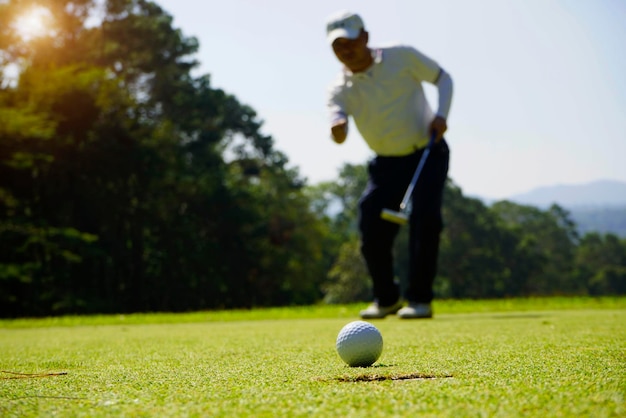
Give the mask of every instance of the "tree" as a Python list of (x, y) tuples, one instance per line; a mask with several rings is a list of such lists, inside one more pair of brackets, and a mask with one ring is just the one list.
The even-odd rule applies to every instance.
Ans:
[(312, 204), (315, 212), (322, 214), (330, 232), (331, 231), (327, 245), (326, 260), (328, 260), (326, 281), (323, 285), (324, 300), (330, 303), (342, 303), (360, 301), (371, 298), (371, 286), (369, 276), (360, 252), (360, 244), (358, 236), (357, 218), (358, 214), (358, 202), (367, 182), (367, 174), (365, 165), (344, 164), (339, 171), (338, 179), (334, 182), (326, 182), (309, 188)]
[(483, 297), (498, 297), (515, 295), (523, 288), (530, 263), (527, 263), (523, 254), (517, 254), (517, 241), (515, 235), (502, 227), (496, 215), (478, 199), (464, 197), (460, 188), (449, 181), (444, 191), (444, 229), (441, 243), (439, 289), (448, 292), (440, 296), (459, 298), (464, 297), (478, 298)]
[(534, 267), (528, 278), (525, 293), (530, 295), (569, 294), (579, 292), (580, 288), (572, 279), (572, 269), (574, 253), (578, 238), (574, 222), (570, 218), (568, 212), (557, 205), (553, 205), (547, 212), (534, 207), (519, 205), (506, 201), (494, 203), (492, 209), (500, 219), (504, 227), (508, 228), (518, 236), (519, 244), (519, 253), (525, 253)]
[(584, 284), (589, 294), (596, 295), (626, 294), (626, 240), (622, 240), (612, 234), (587, 233), (581, 240), (576, 252), (575, 263), (575, 276), (578, 282)]
[(324, 301), (327, 303), (352, 303), (371, 299), (372, 293), (372, 287), (366, 267), (361, 255), (360, 248), (360, 244), (357, 239), (353, 239), (344, 243), (341, 247), (336, 261), (328, 274), (328, 280), (323, 288), (325, 294)]
[[(211, 86), (209, 76), (192, 77), (198, 43), (172, 26), (172, 18), (153, 2), (138, 0), (107, 0), (96, 24), (88, 28), (84, 22), (96, 11), (94, 2), (50, 1), (43, 3), (60, 25), (29, 45), (24, 41), (0, 44), (2, 60), (20, 65), (19, 80), (0, 91), (0, 116), (12, 122), (1, 134), (0, 179), (2, 214), (0, 233), (5, 251), (0, 257), (0, 290), (9, 302), (2, 315), (116, 311), (181, 310), (314, 302), (319, 296), (324, 272), (320, 263), (327, 234), (322, 219), (312, 212), (298, 171), (287, 168), (288, 159), (273, 147), (272, 137), (261, 133), (262, 122), (255, 111), (224, 91)], [(3, 16), (14, 16), (28, 2), (13, 0), (1, 5)], [(18, 39), (10, 24), (0, 28), (4, 39)], [(17, 294), (13, 286), (17, 281), (24, 286)]]

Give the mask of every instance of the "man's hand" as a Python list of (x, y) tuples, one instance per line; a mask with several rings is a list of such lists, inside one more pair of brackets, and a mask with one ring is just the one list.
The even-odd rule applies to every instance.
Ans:
[(432, 122), (430, 128), (430, 132), (435, 132), (436, 134), (435, 142), (439, 142), (443, 137), (444, 134), (447, 130), (447, 123), (446, 119), (440, 116), (436, 116), (434, 120)]
[(333, 139), (336, 143), (340, 144), (344, 142), (347, 136), (347, 120), (341, 119), (331, 127), (331, 134)]

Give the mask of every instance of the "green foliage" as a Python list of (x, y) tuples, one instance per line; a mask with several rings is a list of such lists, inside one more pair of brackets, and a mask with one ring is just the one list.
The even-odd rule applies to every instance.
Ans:
[[(622, 294), (625, 284), (623, 273), (626, 266), (626, 243), (613, 236), (587, 235), (581, 239), (568, 212), (556, 205), (546, 210), (505, 201), (497, 203), (490, 207), (475, 199), (464, 197), (459, 187), (448, 181), (444, 195), (444, 229), (441, 242), (439, 272), (435, 285), (436, 295), (441, 298), (492, 298), (522, 296), (591, 294), (596, 295)], [(334, 300), (353, 300), (352, 289), (341, 282), (355, 275), (356, 262), (350, 266), (347, 262), (336, 263), (326, 288)], [(408, 230), (404, 227), (399, 233), (394, 251), (397, 275), (401, 282), (406, 279), (408, 272)], [(358, 188), (343, 190), (353, 195), (344, 201), (355, 202), (360, 192)], [(349, 179), (345, 184), (355, 184)], [(347, 237), (351, 232), (341, 232)], [(345, 170), (341, 175), (350, 176)]]
[(339, 171), (339, 179), (335, 182), (321, 183), (308, 189), (312, 209), (322, 216), (331, 233), (330, 239), (327, 244), (327, 250), (329, 263), (325, 266), (327, 274), (322, 287), (326, 303), (345, 303), (365, 300), (371, 298), (371, 283), (363, 260), (360, 253), (357, 228), (358, 202), (361, 193), (367, 182), (367, 173), (365, 165), (344, 164)]
[(520, 250), (530, 255), (531, 260), (535, 260), (536, 269), (528, 275), (525, 287), (526, 294), (550, 294), (555, 292), (569, 294), (576, 293), (581, 290), (571, 281), (572, 275), (572, 264), (578, 237), (573, 223), (570, 219), (568, 212), (556, 205), (545, 211), (533, 207), (518, 205), (507, 201), (494, 204), (492, 209), (502, 222), (503, 226), (513, 232), (517, 237)]
[[(55, 30), (31, 43), (19, 39), (10, 25), (2, 28), (2, 34), (18, 42), (0, 45), (0, 56), (20, 67), (19, 81), (0, 91), (0, 120), (10, 121), (0, 125), (0, 256), (0, 292), (7, 301), (0, 309), (0, 315), (44, 315), (74, 312), (116, 312), (223, 308), (312, 303), (320, 298), (320, 284), (328, 263), (325, 249), (329, 234), (323, 219), (312, 213), (297, 171), (287, 169), (287, 158), (273, 148), (273, 138), (260, 132), (262, 124), (254, 111), (231, 95), (212, 87), (208, 76), (193, 77), (190, 72), (196, 64), (192, 56), (199, 44), (172, 26), (172, 18), (153, 2), (137, 0), (106, 1), (97, 25), (86, 28), (85, 19), (96, 11), (94, 2), (51, 1), (45, 4), (59, 24)], [(16, 16), (27, 4), (16, 0), (1, 5), (7, 15)], [(252, 161), (257, 171), (241, 168)]]
[[(232, 95), (212, 86), (208, 75), (192, 76), (199, 42), (173, 26), (173, 18), (153, 2), (142, 0), (109, 0), (101, 3), (90, 0), (7, 0), (0, 3), (0, 316), (36, 316), (102, 312), (169, 311), (311, 304), (320, 301), (353, 301), (368, 298), (369, 281), (358, 253), (357, 216), (358, 200), (368, 178), (365, 165), (344, 165), (337, 182), (308, 186), (284, 154), (274, 148), (273, 138), (262, 133), (262, 123), (255, 111)], [(527, 295), (624, 293), (625, 243), (614, 236), (578, 236), (568, 213), (555, 205), (547, 211), (501, 202), (491, 207), (466, 197), (451, 181), (446, 187), (440, 273), (436, 287), (439, 297), (498, 297)], [(34, 38), (22, 37), (12, 22), (35, 3), (47, 8), (54, 21), (46, 33)], [(396, 252), (398, 277), (407, 276), (406, 234), (401, 231)], [(4, 78), (7, 65), (17, 69), (18, 80)]]
[(360, 253), (360, 243), (357, 239), (352, 239), (341, 246), (338, 257), (328, 274), (328, 281), (323, 288), (325, 295), (324, 302), (333, 304), (342, 303), (351, 303), (366, 300), (371, 297), (372, 292), (371, 281), (368, 276), (367, 269)]
[(361, 194), (367, 183), (367, 169), (365, 165), (355, 165), (346, 163), (340, 169), (337, 181), (322, 183), (311, 188), (311, 193), (312, 205), (316, 211), (332, 215), (329, 220), (335, 234), (343, 240), (348, 240), (357, 236), (357, 228), (358, 202)]
[(514, 273), (507, 264), (513, 245), (513, 238), (508, 231), (498, 228), (497, 217), (479, 200), (464, 197), (460, 189), (449, 181), (444, 192), (444, 231), (442, 236), (440, 254), (440, 274), (445, 285), (443, 289), (448, 293), (444, 297), (493, 297), (510, 296), (514, 291), (508, 284), (515, 280)]
[(611, 294), (626, 294), (626, 239), (621, 240), (616, 236), (611, 234), (601, 235), (597, 233), (589, 233), (583, 237), (579, 245), (575, 260), (575, 272), (578, 280), (586, 284), (590, 294), (594, 295)]

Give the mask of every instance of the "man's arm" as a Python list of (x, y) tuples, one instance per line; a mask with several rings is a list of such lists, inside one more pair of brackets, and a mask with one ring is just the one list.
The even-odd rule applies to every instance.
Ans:
[(346, 140), (348, 131), (348, 116), (344, 99), (342, 92), (342, 82), (336, 82), (329, 90), (328, 94), (327, 107), (331, 129), (331, 137), (337, 144), (341, 144)]
[(431, 123), (430, 130), (436, 132), (436, 141), (440, 141), (447, 129), (447, 120), (452, 100), (453, 86), (452, 80), (449, 74), (440, 67), (437, 62), (426, 56), (416, 49), (411, 47), (403, 47), (403, 50), (409, 52), (408, 57), (410, 64), (410, 69), (417, 82), (425, 81), (436, 86), (438, 90), (438, 108), (436, 112), (436, 116)]
[(438, 108), (436, 114), (436, 116), (432, 122), (430, 127), (431, 131), (436, 133), (436, 142), (438, 142), (443, 136), (447, 129), (447, 120), (451, 105), (453, 90), (453, 83), (449, 74), (442, 69), (440, 71), (435, 83), (438, 90)]

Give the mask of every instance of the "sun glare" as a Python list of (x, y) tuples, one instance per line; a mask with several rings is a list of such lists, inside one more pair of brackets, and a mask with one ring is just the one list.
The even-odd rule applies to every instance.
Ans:
[(36, 7), (31, 9), (19, 17), (15, 22), (15, 28), (21, 38), (28, 40), (42, 36), (48, 31), (50, 25), (51, 17), (49, 10), (43, 7)]

